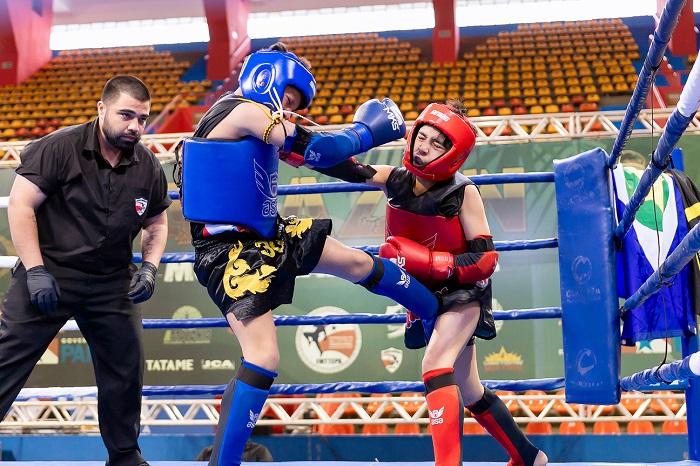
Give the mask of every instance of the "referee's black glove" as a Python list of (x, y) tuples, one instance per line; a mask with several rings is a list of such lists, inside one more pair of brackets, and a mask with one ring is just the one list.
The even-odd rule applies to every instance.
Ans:
[(31, 303), (45, 313), (52, 312), (56, 310), (58, 300), (61, 296), (60, 289), (56, 280), (46, 269), (44, 265), (38, 265), (27, 270), (27, 285), (30, 296)]
[(149, 299), (153, 294), (155, 286), (155, 279), (157, 268), (152, 262), (144, 261), (141, 268), (135, 272), (130, 284), (131, 291), (128, 294), (131, 301), (135, 304), (141, 303)]

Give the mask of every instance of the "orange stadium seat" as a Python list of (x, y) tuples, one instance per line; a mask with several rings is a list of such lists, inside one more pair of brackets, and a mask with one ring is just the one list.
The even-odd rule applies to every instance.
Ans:
[(550, 435), (554, 432), (550, 422), (531, 422), (527, 424), (526, 431), (527, 435), (540, 434)]
[(416, 434), (420, 434), (420, 426), (415, 423), (401, 423), (395, 425), (394, 432), (396, 434), (406, 434), (411, 435)]
[(595, 421), (593, 428), (593, 434), (620, 434), (621, 430), (618, 421)]
[(655, 429), (651, 421), (647, 420), (635, 420), (629, 422), (627, 426), (627, 434), (651, 434), (655, 433)]
[(350, 424), (319, 424), (321, 425), (314, 426), (317, 433), (323, 435), (351, 435), (355, 433), (354, 425)]
[(668, 420), (663, 422), (662, 428), (662, 432), (666, 434), (688, 434), (688, 430), (687, 421), (683, 420)]
[(486, 435), (487, 433), (482, 426), (475, 422), (466, 422), (463, 426), (463, 434), (468, 435)]
[(561, 424), (559, 429), (559, 433), (563, 435), (582, 435), (586, 434), (586, 428), (584, 423), (580, 421), (568, 421)]
[(388, 429), (387, 424), (381, 423), (383, 424), (367, 424), (363, 425), (361, 433), (364, 434), (380, 434), (380, 435), (388, 433)]

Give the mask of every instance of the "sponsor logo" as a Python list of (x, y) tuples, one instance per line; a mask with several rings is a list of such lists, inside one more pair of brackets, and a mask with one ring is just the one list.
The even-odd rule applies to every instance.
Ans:
[(201, 359), (201, 368), (204, 370), (235, 370), (235, 365), (233, 361), (228, 359), (223, 360), (213, 359)]
[(580, 375), (585, 375), (593, 369), (597, 363), (597, 359), (595, 355), (592, 350), (588, 349), (583, 349), (578, 353), (577, 358), (577, 370)]
[[(166, 330), (163, 339), (163, 343), (167, 345), (198, 344), (209, 344), (211, 341), (213, 329), (207, 328), (196, 328), (194, 329), (170, 329)], [(175, 311), (172, 316), (173, 319), (197, 319), (202, 318), (202, 314), (195, 306), (182, 306)], [(170, 265), (181, 265), (179, 264), (167, 264)]]
[(45, 352), (37, 363), (37, 365), (59, 365), (59, 342), (57, 338), (54, 338), (49, 345)]
[(589, 282), (593, 274), (593, 267), (589, 257), (579, 256), (574, 259), (571, 267), (574, 279), (580, 284), (584, 284)]
[(138, 215), (141, 216), (145, 213), (148, 205), (148, 201), (146, 199), (142, 198), (137, 198), (139, 199), (135, 199), (135, 208)]
[(250, 421), (247, 423), (246, 427), (252, 429), (256, 425), (259, 415), (259, 413), (254, 413), (251, 411), (249, 411), (249, 417)]
[(403, 269), (405, 269), (406, 261), (405, 257), (403, 257), (397, 254), (396, 263), (396, 265), (402, 268)]
[(276, 199), (278, 186), (278, 174), (276, 171), (269, 173), (260, 165), (254, 160), (254, 173), (256, 185), (258, 189), (267, 199), (263, 201), (261, 214), (265, 217), (275, 217), (277, 214), (277, 203)]
[(164, 282), (168, 283), (177, 282), (194, 282), (196, 279), (193, 268), (194, 264), (186, 262), (180, 263), (166, 263), (164, 271)]
[(408, 275), (402, 268), (401, 273), (401, 277), (399, 281), (396, 284), (405, 288), (408, 289), (410, 285), (410, 275)]
[(194, 371), (194, 359), (146, 359), (146, 370), (150, 372), (187, 372)]
[(484, 360), (484, 371), (496, 371), (515, 370), (519, 371), (523, 370), (523, 361), (520, 355), (506, 351), (504, 347), (502, 346), (499, 352), (488, 354)]
[(390, 373), (394, 373), (398, 370), (401, 365), (403, 357), (403, 351), (394, 347), (390, 347), (381, 351), (381, 359), (385, 369)]
[(395, 113), (399, 110), (394, 105), (386, 106), (382, 108), (387, 114), (387, 118), (391, 121), (392, 131), (399, 131), (401, 124), (403, 121), (403, 117)]
[(681, 348), (674, 348), (674, 344), (671, 343), (676, 341), (676, 347), (680, 344), (678, 339), (657, 339), (655, 340), (641, 340), (637, 342), (634, 347), (624, 346), (622, 348), (622, 353), (635, 354), (663, 354), (667, 352), (671, 353), (675, 351), (681, 352)]
[(322, 154), (319, 152), (314, 152), (313, 150), (309, 150), (309, 152), (306, 156), (307, 160), (313, 162), (318, 162), (320, 159)]
[(444, 406), (440, 408), (435, 410), (428, 410), (430, 418), (430, 424), (433, 425), (440, 424), (444, 423), (443, 415), (444, 411)]
[(61, 344), (60, 349), (60, 363), (65, 364), (83, 364), (92, 363), (91, 354), (87, 344)]
[(433, 115), (446, 122), (448, 122), (450, 119), (447, 115), (437, 110), (433, 110), (429, 113), (432, 115)]
[[(351, 366), (358, 356), (362, 345), (362, 335), (358, 324), (321, 324), (299, 326), (296, 331), (295, 344), (298, 354), (303, 363), (313, 371), (324, 374), (332, 374), (340, 372)], [(350, 314), (343, 309), (331, 306), (325, 306), (312, 310), (308, 315), (327, 315)]]

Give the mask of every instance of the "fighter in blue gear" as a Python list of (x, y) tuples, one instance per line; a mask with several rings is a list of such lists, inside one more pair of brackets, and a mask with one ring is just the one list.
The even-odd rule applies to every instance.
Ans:
[[(331, 237), (331, 220), (324, 219), (281, 218), (277, 213), (277, 170), (280, 157), (294, 166), (307, 165), (320, 171), (333, 173), (355, 182), (372, 176), (373, 171), (350, 157), (405, 135), (406, 126), (394, 102), (373, 100), (360, 106), (350, 127), (340, 131), (314, 132), (285, 121), (289, 113), (309, 105), (315, 93), (315, 83), (306, 63), (278, 43), (269, 50), (257, 52), (248, 57), (241, 71), (239, 90), (223, 95), (202, 118), (192, 138), (183, 144), (181, 186), (183, 213), (190, 222), (195, 254), (194, 270), (198, 279), (225, 316), (241, 346), (244, 360), (225, 391), (210, 465), (240, 465), (243, 449), (260, 413), (276, 374), (280, 358), (272, 310), (282, 304), (291, 303), (296, 277), (314, 272), (333, 275), (360, 284), (374, 293), (389, 297), (420, 315), (425, 322), (434, 321), (439, 301), (428, 289), (395, 264), (346, 246)], [(279, 155), (279, 148), (289, 149)]]

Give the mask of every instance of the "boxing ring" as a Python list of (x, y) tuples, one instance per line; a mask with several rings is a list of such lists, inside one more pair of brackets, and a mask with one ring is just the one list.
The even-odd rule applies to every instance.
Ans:
[[(495, 320), (562, 319), (564, 362), (564, 377), (517, 381), (482, 381), (492, 390), (523, 391), (533, 389), (548, 391), (565, 389), (567, 402), (601, 406), (619, 404), (622, 391), (650, 391), (662, 388), (685, 390), (685, 411), (687, 415), (689, 460), (653, 464), (676, 465), (700, 465), (700, 394), (694, 381), (700, 374), (700, 356), (697, 337), (682, 337), (683, 359), (624, 377), (620, 373), (620, 314), (637, 307), (676, 275), (700, 251), (700, 229), (694, 227), (646, 283), (620, 307), (615, 286), (615, 252), (631, 225), (639, 207), (669, 162), (672, 150), (687, 127), (695, 121), (695, 113), (700, 106), (700, 65), (694, 65), (675, 111), (669, 117), (652, 159), (619, 222), (615, 217), (610, 174), (634, 127), (685, 1), (669, 0), (660, 18), (651, 47), (610, 155), (599, 148), (554, 163), (554, 172), (470, 176), (477, 185), (520, 183), (555, 183), (559, 238), (493, 242), (498, 251), (519, 251), (552, 248), (558, 248), (562, 307), (494, 311)], [(318, 416), (317, 422), (303, 418), (299, 408), (289, 413), (284, 404), (300, 403), (298, 398), (273, 398), (265, 405), (283, 422), (297, 425), (355, 423), (425, 423), (425, 404), (414, 413), (405, 412), (396, 399), (384, 399), (372, 415), (362, 408), (363, 404), (376, 398), (339, 398), (340, 407), (331, 416), (306, 397), (301, 404), (315, 411)], [(53, 415), (69, 424), (83, 422), (86, 417), (96, 424), (94, 404), (70, 401), (74, 398), (95, 395), (95, 387), (23, 389), (2, 426), (31, 425), (31, 409), (41, 405), (36, 398), (56, 399)], [(324, 393), (353, 393), (380, 394), (424, 391), (423, 383), (416, 382), (339, 382), (323, 384), (274, 384), (270, 395), (306, 395)], [(406, 314), (356, 314), (347, 315), (275, 316), (276, 326), (351, 324), (402, 324)], [(143, 396), (197, 397), (222, 394), (226, 385), (190, 385), (186, 386), (145, 386)], [(229, 326), (223, 318), (194, 319), (143, 319), (144, 329), (224, 328)], [(278, 195), (349, 192), (375, 190), (367, 186), (344, 183), (323, 183), (315, 185), (288, 185), (279, 187)], [(193, 424), (216, 424), (215, 401), (204, 402), (200, 399), (191, 400), (191, 407), (207, 418), (199, 421), (192, 412), (177, 412), (177, 408), (171, 407), (175, 417), (191, 418)], [(15, 463), (27, 466), (99, 465), (102, 461), (36, 461)], [(193, 253), (165, 253), (162, 263), (194, 262)], [(371, 463), (366, 461), (313, 461), (319, 466), (363, 466)], [(200, 465), (205, 463), (190, 461), (151, 461), (152, 466)], [(425, 466), (427, 462), (382, 462), (388, 466)], [(341, 419), (344, 408), (355, 409), (358, 416), (355, 420)], [(390, 408), (398, 410), (399, 416), (392, 419), (382, 418), (383, 412)], [(308, 460), (279, 463), (289, 466), (308, 466)], [(1, 266), (10, 267), (16, 258), (0, 258)], [(358, 248), (377, 254), (379, 246), (363, 246)], [(468, 464), (484, 466), (504, 463), (476, 461)], [(63, 330), (78, 330), (72, 321)], [(549, 408), (555, 404), (556, 397), (550, 396)], [(613, 464), (609, 463), (559, 463), (552, 464)], [(633, 465), (620, 458), (619, 465)], [(258, 425), (267, 425), (270, 421), (261, 419)], [(178, 192), (171, 192), (171, 197), (178, 198)], [(183, 398), (177, 404), (188, 404)], [(145, 399), (145, 410), (150, 409)]]

